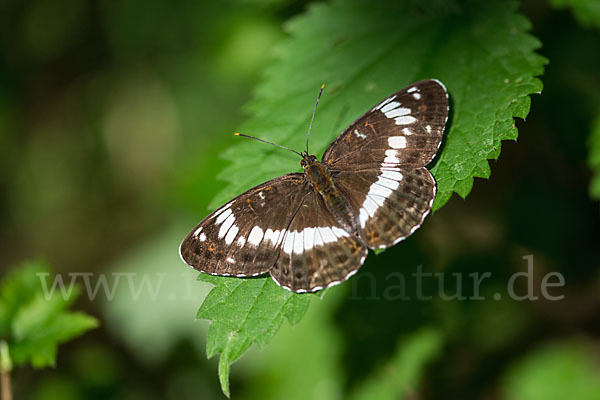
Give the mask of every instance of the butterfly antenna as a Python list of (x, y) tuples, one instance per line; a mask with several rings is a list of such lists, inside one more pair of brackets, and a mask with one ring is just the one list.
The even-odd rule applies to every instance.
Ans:
[(307, 155), (309, 153), (308, 148), (309, 137), (314, 119), (317, 107), (324, 88), (326, 84), (322, 84), (321, 88), (316, 101), (308, 131), (306, 141), (306, 151)]
[(234, 135), (256, 140), (264, 143), (268, 144), (285, 149), (293, 152), (298, 155), (302, 157), (302, 154), (290, 148), (274, 143), (255, 137), (239, 133), (235, 132)]

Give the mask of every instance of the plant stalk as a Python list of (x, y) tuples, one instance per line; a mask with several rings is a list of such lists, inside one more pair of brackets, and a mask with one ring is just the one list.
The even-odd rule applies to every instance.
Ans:
[(8, 345), (3, 339), (0, 343), (0, 374), (1, 396), (1, 400), (12, 400), (11, 372), (12, 368), (12, 361), (10, 357)]

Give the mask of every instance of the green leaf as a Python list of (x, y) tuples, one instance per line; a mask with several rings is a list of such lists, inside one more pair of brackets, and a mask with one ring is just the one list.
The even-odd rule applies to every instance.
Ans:
[(550, 2), (554, 7), (562, 9), (563, 8), (571, 8), (574, 15), (581, 25), (586, 26), (595, 26), (596, 28), (600, 28), (600, 2), (597, 0), (550, 0)]
[(370, 399), (407, 399), (414, 398), (415, 384), (419, 382), (426, 364), (440, 353), (442, 342), (442, 335), (437, 331), (431, 328), (425, 328), (403, 339), (389, 361), (370, 376), (356, 389), (351, 398), (355, 400)]
[(600, 365), (594, 356), (596, 352), (594, 344), (572, 340), (570, 341), (550, 343), (528, 355), (521, 361), (509, 369), (502, 386), (507, 399), (548, 400), (571, 398), (581, 400), (591, 400), (600, 398), (600, 381), (598, 377), (600, 373)]
[(593, 125), (589, 140), (589, 146), (588, 167), (593, 171), (593, 176), (590, 185), (590, 196), (595, 199), (600, 200), (600, 114), (594, 122)]
[[(470, 192), (474, 177), (489, 178), (490, 170), (488, 160), (499, 157), (502, 140), (516, 140), (518, 133), (512, 117), (525, 118), (529, 111), (531, 93), (540, 93), (543, 84), (535, 77), (541, 74), (546, 60), (533, 52), (541, 43), (528, 33), (530, 22), (517, 11), (518, 2), (499, 0), (482, 2), (473, 0), (456, 3), (438, 2), (375, 2), (368, 0), (335, 0), (327, 4), (313, 4), (305, 14), (286, 24), (290, 37), (277, 49), (275, 62), (265, 72), (265, 77), (256, 89), (255, 97), (246, 107), (251, 116), (239, 131), (302, 150), (317, 91), (323, 82), (327, 85), (316, 116), (310, 146), (319, 155), (342, 129), (387, 95), (420, 79), (438, 78), (447, 86), (451, 100), (451, 114), (444, 144), (431, 169), (437, 181), (438, 191), (433, 208), (438, 209), (448, 201), (454, 192), (464, 197)], [(283, 174), (299, 170), (299, 160), (286, 151), (245, 139), (223, 153), (230, 164), (219, 176), (228, 183), (210, 204), (213, 209), (250, 187)], [(269, 278), (241, 281), (237, 279), (215, 280), (214, 292), (229, 299), (221, 309), (228, 311), (226, 316), (216, 312), (206, 316), (214, 321), (209, 335), (208, 354), (227, 351), (220, 366), (222, 382), (227, 375), (226, 364), (238, 358), (251, 344), (231, 332), (238, 328), (228, 327), (238, 302), (245, 307), (252, 302), (260, 285), (273, 286)], [(281, 300), (267, 299), (256, 305), (252, 312), (260, 312), (259, 307), (270, 307), (273, 300), (281, 308)], [(259, 331), (253, 340), (259, 342), (264, 334)], [(214, 301), (209, 294), (207, 309)]]
[(11, 333), (12, 321), (23, 306), (31, 300), (32, 294), (36, 292), (40, 284), (39, 274), (47, 272), (47, 267), (39, 263), (24, 263), (6, 276), (0, 284), (0, 337), (8, 337)]
[(209, 358), (220, 353), (219, 368), (219, 376), (223, 392), (229, 397), (228, 379), (229, 375), (229, 366), (243, 355), (253, 343), (260, 347), (266, 345), (274, 334), (278, 331), (285, 316), (292, 325), (300, 320), (306, 311), (310, 300), (310, 295), (299, 296), (277, 286), (272, 279), (244, 279), (220, 277), (203, 274), (199, 278), (204, 281), (215, 284), (215, 288), (209, 293), (198, 312), (197, 318), (212, 320), (207, 339), (207, 354)]
[[(71, 312), (67, 310), (79, 293), (76, 287), (64, 293), (59, 290), (49, 293), (44, 293), (42, 279), (48, 280), (49, 273), (47, 267), (38, 263), (30, 263), (17, 268), (4, 279), (0, 288), (0, 318), (2, 329), (2, 339), (8, 343), (10, 356), (15, 365), (21, 365), (30, 362), (34, 367), (39, 368), (55, 365), (58, 345), (72, 339), (97, 326), (97, 319), (80, 312)], [(46, 281), (46, 287), (52, 287)]]

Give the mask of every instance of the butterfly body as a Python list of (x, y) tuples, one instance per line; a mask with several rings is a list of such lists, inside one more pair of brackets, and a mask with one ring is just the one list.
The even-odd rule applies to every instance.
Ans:
[(438, 152), (448, 115), (448, 97), (444, 84), (432, 79), (417, 82), (385, 98), (344, 130), (326, 150), (321, 161), (306, 152), (300, 154), (303, 173), (292, 173), (278, 177), (255, 187), (238, 196), (209, 215), (189, 233), (180, 246), (180, 256), (186, 263), (202, 272), (216, 275), (250, 277), (268, 273), (280, 286), (298, 293), (317, 291), (348, 279), (364, 263), (368, 250), (390, 247), (409, 236), (421, 225), (431, 209), (436, 191), (436, 182), (426, 167)]
[(304, 169), (304, 174), (314, 190), (319, 193), (324, 202), (326, 207), (339, 224), (349, 233), (354, 234), (358, 232), (356, 222), (356, 218), (351, 208), (346, 199), (336, 186), (333, 178), (326, 166), (319, 162), (314, 155), (304, 156), (301, 164)]

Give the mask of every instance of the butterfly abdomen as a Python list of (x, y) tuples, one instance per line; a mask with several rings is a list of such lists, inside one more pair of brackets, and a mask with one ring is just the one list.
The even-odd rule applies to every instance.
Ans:
[(317, 161), (313, 160), (308, 163), (305, 168), (305, 174), (315, 190), (320, 194), (328, 210), (336, 220), (348, 233), (356, 233), (358, 228), (353, 211), (343, 195), (336, 186), (331, 176), (325, 167)]

